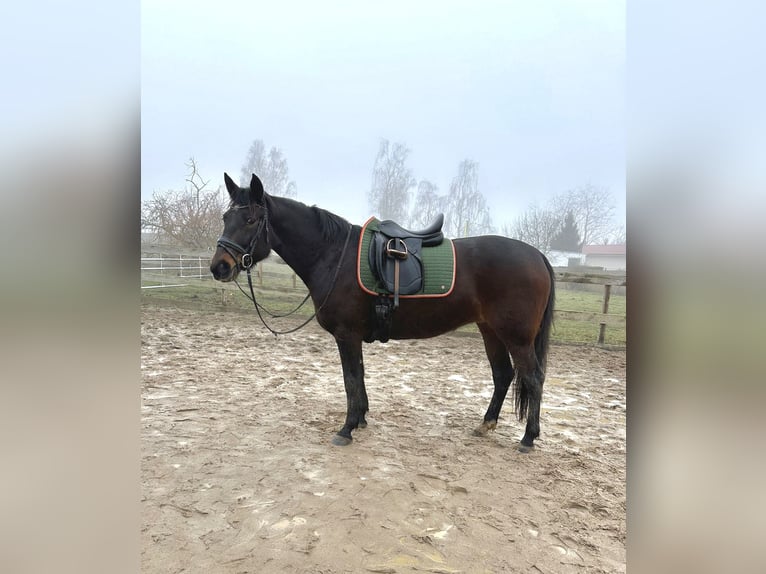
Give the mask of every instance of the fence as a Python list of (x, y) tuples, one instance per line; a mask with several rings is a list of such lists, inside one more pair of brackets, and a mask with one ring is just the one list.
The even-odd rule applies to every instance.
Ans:
[(583, 285), (603, 285), (603, 295), (600, 313), (591, 311), (556, 309), (555, 314), (555, 319), (571, 319), (599, 324), (597, 343), (604, 345), (607, 326), (624, 329), (626, 325), (626, 309), (619, 313), (610, 313), (610, 303), (614, 287), (625, 293), (627, 285), (626, 275), (587, 273), (575, 273), (560, 271), (556, 273), (556, 285), (566, 284)]
[[(182, 254), (169, 256), (158, 254), (154, 257), (141, 257), (141, 289), (147, 289), (181, 287), (189, 285), (189, 283), (166, 283), (166, 278), (171, 277), (175, 280), (179, 278), (187, 278), (203, 279), (210, 278), (209, 266), (209, 260), (200, 256), (196, 257)], [(151, 283), (144, 286), (144, 281)]]
[[(627, 284), (625, 275), (605, 272), (581, 271), (575, 272), (559, 270), (556, 274), (557, 292), (557, 304), (555, 313), (558, 335), (556, 341), (605, 344), (609, 332), (612, 344), (626, 345), (626, 322), (625, 295)], [(214, 282), (209, 270), (209, 256), (152, 254), (141, 258), (141, 290), (190, 288), (189, 293), (181, 289), (177, 295), (164, 297), (180, 300), (186, 296), (204, 304), (236, 305), (238, 300), (232, 291), (237, 291), (236, 285)], [(287, 266), (270, 258), (257, 265), (254, 271), (254, 283), (260, 288), (270, 291), (269, 296), (288, 307), (294, 298), (301, 299), (306, 293), (306, 287)], [(246, 306), (243, 297), (240, 305)]]

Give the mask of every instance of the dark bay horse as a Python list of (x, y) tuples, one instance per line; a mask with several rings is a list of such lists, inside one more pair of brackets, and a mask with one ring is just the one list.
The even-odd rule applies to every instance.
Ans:
[[(476, 323), (481, 333), (493, 376), (494, 392), (482, 423), (475, 432), (482, 435), (495, 428), (506, 394), (514, 378), (514, 398), (516, 413), (520, 421), (527, 420), (520, 450), (530, 449), (540, 432), (539, 418), (554, 300), (554, 272), (542, 252), (520, 241), (498, 236), (479, 236), (453, 240), (457, 264), (454, 290), (446, 297), (426, 299), (403, 299), (392, 320), (389, 334), (392, 339), (427, 338), (446, 333), (466, 324)], [(328, 211), (289, 199), (267, 195), (259, 178), (254, 174), (248, 188), (239, 187), (224, 173), (225, 184), (232, 202), (223, 217), (224, 229), (209, 267), (215, 279), (226, 282), (235, 279), (241, 270), (266, 257), (272, 249), (291, 267), (307, 286), (314, 304), (318, 323), (335, 338), (341, 359), (347, 402), (346, 422), (331, 442), (338, 445), (351, 444), (353, 429), (366, 427), (368, 399), (365, 387), (362, 342), (371, 340), (375, 327), (375, 297), (363, 292), (357, 283), (356, 260), (361, 228)]]

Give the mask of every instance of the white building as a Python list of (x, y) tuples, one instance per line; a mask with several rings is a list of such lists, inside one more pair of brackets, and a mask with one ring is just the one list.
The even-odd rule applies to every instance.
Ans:
[(611, 245), (584, 245), (582, 252), (585, 258), (584, 265), (591, 267), (600, 267), (606, 270), (626, 270), (626, 244), (615, 244)]
[(553, 250), (547, 256), (548, 259), (552, 267), (566, 267), (583, 265), (583, 254), (578, 252), (573, 252)]

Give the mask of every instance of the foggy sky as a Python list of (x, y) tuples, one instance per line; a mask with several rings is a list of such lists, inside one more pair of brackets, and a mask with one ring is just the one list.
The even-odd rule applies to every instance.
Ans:
[(380, 138), (404, 142), (412, 151), (409, 164), (418, 180), (429, 179), (445, 194), (461, 160), (468, 158), (479, 162), (479, 184), (497, 228), (510, 222), (533, 202), (544, 203), (551, 195), (588, 183), (609, 187), (616, 197), (618, 218), (625, 220), (625, 5), (622, 1), (554, 2), (459, 1), (315, 2), (302, 1), (205, 3), (172, 1), (142, 2), (142, 198), (149, 198), (153, 190), (182, 189), (186, 173), (185, 161), (192, 155), (212, 188), (222, 183), (224, 170), (237, 179), (247, 151), (254, 138), (282, 149), (298, 187), (298, 200), (329, 209), (359, 224), (371, 213), (366, 200)]

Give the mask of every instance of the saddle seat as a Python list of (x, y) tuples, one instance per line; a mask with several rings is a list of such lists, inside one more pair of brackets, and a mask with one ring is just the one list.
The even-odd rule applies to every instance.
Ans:
[(380, 221), (378, 231), (390, 238), (394, 238), (405, 239), (410, 238), (419, 239), (424, 247), (439, 245), (444, 239), (442, 228), (444, 221), (444, 214), (440, 213), (429, 226), (422, 230), (418, 231), (409, 230), (404, 228), (397, 223), (391, 220)]

